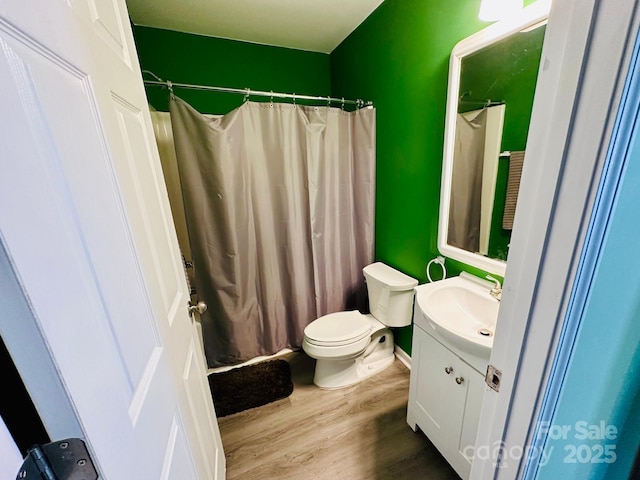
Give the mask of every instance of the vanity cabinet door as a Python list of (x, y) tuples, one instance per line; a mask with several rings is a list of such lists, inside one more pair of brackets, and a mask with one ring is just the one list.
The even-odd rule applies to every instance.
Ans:
[(463, 379), (461, 384), (456, 383), (455, 378), (460, 378), (464, 379), (462, 361), (420, 328), (415, 328), (414, 333), (414, 340), (412, 364), (412, 372), (417, 378), (411, 378), (410, 389), (415, 391), (414, 406), (427, 418), (427, 423), (419, 426), (432, 440), (437, 438), (448, 444), (452, 444), (454, 432), (459, 432), (461, 428), (467, 384)]
[(415, 327), (413, 335), (412, 363), (407, 421), (414, 431), (419, 427), (426, 435), (462, 478), (469, 477), (483, 391), (482, 376), (465, 362), (419, 327)]

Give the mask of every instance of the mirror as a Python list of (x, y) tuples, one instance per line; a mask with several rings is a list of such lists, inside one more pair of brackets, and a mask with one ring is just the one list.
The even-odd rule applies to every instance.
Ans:
[(457, 44), (451, 55), (445, 126), (445, 137), (438, 234), (438, 248), (442, 255), (504, 277), (514, 213), (542, 49), (548, 11), (534, 4), (523, 10), (517, 18), (496, 23)]

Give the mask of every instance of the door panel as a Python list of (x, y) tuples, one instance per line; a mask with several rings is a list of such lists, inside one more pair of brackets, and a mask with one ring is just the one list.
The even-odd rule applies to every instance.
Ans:
[(125, 206), (132, 226), (139, 242), (140, 259), (148, 271), (157, 276), (157, 283), (151, 293), (152, 303), (160, 309), (157, 313), (161, 315), (175, 314), (178, 302), (187, 305), (186, 293), (181, 284), (182, 278), (178, 275), (183, 275), (176, 267), (176, 253), (171, 247), (168, 229), (165, 222), (166, 214), (159, 206), (162, 202), (157, 183), (157, 173), (146, 159), (151, 158), (151, 150), (143, 120), (142, 113), (118, 97), (114, 96), (114, 106), (120, 134), (119, 140), (124, 150), (117, 156), (115, 168), (118, 184), (121, 190), (130, 196)]
[(193, 470), (188, 449), (181, 429), (178, 425), (178, 414), (172, 423), (165, 458), (166, 460), (161, 474), (158, 478), (161, 480), (169, 480), (181, 478), (181, 476), (188, 472), (188, 478), (198, 478)]
[[(121, 12), (117, 2), (112, 0), (96, 2), (95, 0), (90, 0), (88, 4), (95, 32), (114, 52), (121, 59), (123, 63), (129, 66), (133, 63), (129, 55), (129, 51), (122, 26), (123, 24)], [(128, 18), (127, 14), (124, 18)]]

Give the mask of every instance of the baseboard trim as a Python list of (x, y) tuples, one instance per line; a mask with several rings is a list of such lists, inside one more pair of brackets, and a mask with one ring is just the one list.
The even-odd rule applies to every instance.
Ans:
[(411, 370), (411, 357), (403, 350), (397, 345), (395, 345), (394, 348), (394, 353), (397, 358), (401, 362), (410, 370)]

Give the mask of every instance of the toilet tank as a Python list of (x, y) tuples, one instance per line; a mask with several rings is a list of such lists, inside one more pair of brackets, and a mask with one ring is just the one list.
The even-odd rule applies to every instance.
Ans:
[(381, 262), (377, 262), (364, 267), (363, 271), (367, 286), (371, 314), (384, 325), (391, 327), (398, 327), (407, 326), (411, 324), (413, 310), (414, 288), (418, 284), (417, 280)]

